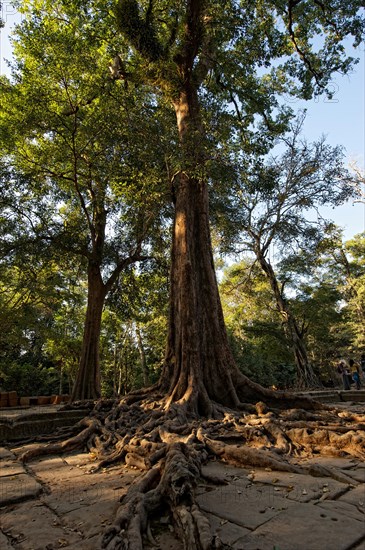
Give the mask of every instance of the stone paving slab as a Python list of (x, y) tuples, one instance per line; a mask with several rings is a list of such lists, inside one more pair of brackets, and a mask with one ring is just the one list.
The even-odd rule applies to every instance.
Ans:
[(356, 469), (349, 471), (344, 472), (345, 474), (349, 476), (356, 481), (361, 483), (365, 483), (365, 469), (361, 468), (356, 468)]
[(26, 474), (19, 474), (12, 476), (7, 476), (0, 479), (0, 507), (30, 499), (35, 498), (42, 492), (42, 486), (33, 478)]
[(73, 531), (68, 527), (46, 506), (38, 502), (30, 502), (20, 504), (16, 507), (2, 513), (0, 517), (2, 529), (8, 537), (16, 541), (16, 550), (50, 550), (68, 546), (72, 543), (79, 543), (82, 537), (77, 531)]
[(339, 498), (338, 501), (344, 501), (354, 505), (358, 507), (358, 509), (362, 510), (365, 515), (365, 485), (360, 485), (348, 491)]
[(296, 503), (276, 494), (271, 487), (250, 485), (246, 487), (241, 487), (237, 485), (227, 485), (199, 495), (197, 501), (203, 510), (213, 514), (245, 528), (252, 530), (271, 519), (276, 515), (280, 514), (283, 510), (287, 510), (294, 506)]
[(16, 458), (14, 454), (10, 451), (7, 449), (3, 447), (0, 447), (0, 461), (5, 460), (11, 460)]
[(359, 510), (356, 506), (350, 503), (343, 501), (328, 501), (330, 500), (318, 503), (318, 507), (325, 510), (330, 514), (337, 513), (344, 516), (357, 520), (364, 523), (364, 536), (365, 534), (365, 517), (363, 512)]
[(0, 546), (1, 550), (13, 550), (13, 546), (10, 543), (8, 537), (6, 537), (0, 530)]
[(1, 483), (1, 478), (5, 477), (6, 476), (20, 474), (25, 473), (24, 466), (19, 463), (15, 461), (5, 461), (5, 460), (0, 462), (0, 485)]
[(347, 487), (347, 485), (327, 477), (314, 477), (310, 475), (298, 474), (293, 474), (285, 472), (275, 472), (264, 470), (258, 470), (252, 473), (254, 482), (259, 482), (272, 486), (274, 491), (288, 499), (300, 502), (306, 502), (315, 501), (322, 498), (326, 493), (331, 499), (339, 497)]
[(272, 550), (276, 548), (282, 550), (348, 550), (361, 541), (361, 538), (365, 537), (365, 523), (334, 511), (327, 513), (319, 506), (308, 504), (296, 504), (287, 512), (283, 512), (259, 527), (252, 533), (241, 538), (232, 546), (236, 550)]
[(217, 533), (219, 537), (224, 544), (231, 544), (236, 542), (237, 540), (250, 533), (250, 530), (240, 526), (225, 519), (223, 519), (210, 513), (207, 513), (207, 516), (210, 522), (212, 530)]

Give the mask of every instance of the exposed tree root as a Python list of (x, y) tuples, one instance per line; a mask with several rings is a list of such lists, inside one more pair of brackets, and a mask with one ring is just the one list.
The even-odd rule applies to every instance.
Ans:
[[(300, 398), (299, 405), (304, 404), (307, 410), (296, 408), (288, 409), (270, 408), (261, 400), (247, 412), (234, 410), (212, 403), (213, 418), (198, 418), (187, 404), (172, 404), (166, 411), (166, 401), (150, 393), (141, 392), (115, 403), (98, 402), (88, 417), (79, 422), (70, 432), (71, 437), (29, 450), (23, 454), (22, 459), (28, 461), (40, 456), (63, 453), (78, 449), (89, 449), (100, 459), (94, 470), (119, 461), (144, 473), (131, 486), (122, 500), (113, 524), (104, 534), (101, 543), (102, 549), (142, 549), (146, 540), (153, 544), (153, 535), (150, 528), (150, 519), (159, 514), (167, 514), (186, 549), (199, 550), (225, 547), (212, 531), (209, 522), (197, 505), (194, 494), (197, 482), (202, 478), (201, 465), (212, 457), (237, 465), (332, 477), (345, 483), (357, 484), (344, 473), (320, 466), (301, 466), (296, 463), (297, 457), (314, 455), (351, 456), (365, 461), (365, 415), (344, 412), (314, 404), (310, 411), (310, 401)], [(296, 398), (291, 396), (291, 405)]]

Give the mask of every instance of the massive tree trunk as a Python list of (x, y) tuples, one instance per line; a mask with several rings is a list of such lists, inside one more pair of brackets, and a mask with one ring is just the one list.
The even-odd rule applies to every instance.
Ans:
[(209, 222), (208, 182), (205, 173), (205, 133), (201, 118), (198, 90), (208, 72), (212, 58), (205, 27), (209, 18), (205, 12), (206, 4), (203, 0), (187, 0), (181, 39), (171, 61), (166, 60), (164, 47), (159, 42), (153, 26), (153, 18), (139, 16), (139, 4), (134, 0), (119, 0), (117, 11), (118, 28), (139, 53), (146, 64), (146, 74), (153, 86), (157, 85), (175, 109), (178, 135), (180, 140), (181, 167), (172, 182), (172, 192), (175, 208), (171, 265), (170, 308), (166, 354), (158, 388), (164, 396), (165, 408), (170, 409), (175, 403), (183, 405), (184, 410), (196, 415), (213, 416), (222, 412), (222, 406), (233, 408), (261, 400), (281, 406), (283, 398), (291, 399), (286, 395), (266, 389), (251, 381), (238, 370), (229, 347), (214, 267)]
[(238, 399), (230, 378), (230, 367), (234, 364), (228, 344), (213, 262), (208, 219), (208, 197), (206, 183), (189, 177), (184, 173), (180, 173), (176, 186), (176, 208), (174, 225), (171, 273), (171, 290), (168, 341), (164, 369), (162, 375), (162, 384), (169, 397), (169, 401), (188, 401), (195, 413), (209, 414), (211, 409), (210, 399), (231, 406), (237, 405)]
[(190, 412), (198, 415), (209, 416), (214, 414), (215, 403), (236, 408), (248, 393), (253, 399), (260, 398), (259, 386), (251, 382), (238, 371), (229, 346), (214, 266), (210, 233), (208, 187), (203, 175), (203, 159), (200, 150), (204, 135), (201, 127), (197, 92), (193, 85), (188, 84), (174, 103), (180, 140), (186, 163), (186, 169), (181, 170), (172, 183), (175, 206), (171, 268), (170, 307), (167, 346), (160, 387), (167, 396), (167, 408), (173, 403), (185, 404)]
[(88, 300), (85, 321), (82, 347), (78, 372), (75, 384), (72, 392), (71, 401), (87, 399), (98, 399), (101, 395), (100, 368), (99, 349), (102, 313), (106, 294), (106, 287), (102, 280), (99, 266), (90, 262), (88, 269)]
[(274, 295), (278, 310), (283, 320), (283, 328), (286, 339), (293, 351), (297, 372), (297, 386), (299, 390), (318, 385), (318, 380), (312, 369), (308, 356), (303, 336), (303, 330), (300, 329), (296, 320), (286, 302), (280, 290), (278, 282), (272, 267), (260, 251), (256, 249), (256, 255), (261, 267), (268, 279)]

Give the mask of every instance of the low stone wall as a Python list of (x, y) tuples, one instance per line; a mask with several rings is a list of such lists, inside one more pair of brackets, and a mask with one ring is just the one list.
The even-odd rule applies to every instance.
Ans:
[(365, 390), (335, 390), (317, 390), (302, 392), (299, 393), (300, 395), (304, 395), (313, 399), (324, 403), (347, 402), (365, 402)]
[(0, 392), (0, 409), (11, 407), (25, 406), (33, 406), (54, 404), (58, 404), (69, 401), (69, 395), (36, 396), (29, 396), (19, 397), (16, 391), (9, 392)]
[(22, 440), (39, 435), (48, 434), (53, 432), (58, 428), (70, 426), (74, 425), (90, 412), (86, 409), (74, 410), (60, 410), (56, 409), (50, 411), (47, 407), (42, 410), (33, 409), (29, 409), (29, 412), (19, 409), (19, 413), (14, 410), (15, 414), (7, 416), (4, 409), (0, 415), (0, 445), (6, 442)]

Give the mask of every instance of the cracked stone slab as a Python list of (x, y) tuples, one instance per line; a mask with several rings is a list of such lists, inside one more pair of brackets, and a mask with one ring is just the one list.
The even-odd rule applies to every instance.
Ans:
[(197, 501), (203, 510), (241, 526), (252, 530), (279, 514), (284, 510), (289, 510), (296, 503), (279, 495), (274, 491), (272, 487), (267, 486), (249, 485), (245, 487), (231, 484), (230, 485), (219, 487), (212, 491), (211, 490), (197, 496)]
[[(22, 464), (19, 463), (15, 461), (1, 461), (0, 470), (0, 478), (2, 478), (6, 476), (10, 476), (20, 474), (26, 474), (25, 470)], [(0, 481), (0, 485), (2, 483), (1, 479)]]
[(253, 481), (263, 483), (272, 486), (273, 490), (289, 499), (299, 502), (308, 502), (320, 499), (323, 495), (327, 495), (332, 499), (342, 494), (348, 485), (327, 477), (314, 477), (310, 475), (302, 474), (294, 474), (285, 472), (262, 470), (255, 470)]
[(12, 476), (7, 476), (0, 479), (0, 506), (3, 506), (19, 502), (37, 497), (42, 491), (42, 486), (32, 477), (26, 474), (20, 474)]
[(231, 545), (235, 543), (239, 539), (250, 532), (249, 530), (234, 523), (228, 521), (209, 513), (206, 513), (208, 518), (213, 532), (216, 533), (224, 544)]
[(353, 488), (348, 491), (338, 499), (339, 503), (341, 501), (347, 502), (356, 506), (360, 509), (365, 513), (365, 485), (358, 485), (357, 487)]
[(79, 534), (63, 524), (62, 518), (58, 518), (54, 513), (45, 506), (38, 502), (34, 503), (25, 503), (18, 505), (2, 514), (1, 521), (3, 531), (9, 536), (16, 541), (16, 550), (34, 550), (57, 549), (61, 547), (68, 547), (70, 544), (79, 543), (82, 538)]
[(326, 511), (330, 514), (337, 513), (341, 515), (346, 516), (352, 519), (355, 519), (359, 521), (364, 523), (364, 530), (363, 534), (365, 535), (365, 518), (363, 512), (361, 511), (354, 505), (344, 501), (336, 500), (338, 501), (326, 501), (318, 504), (318, 507)]
[(99, 534), (106, 527), (111, 524), (119, 506), (119, 499), (114, 498), (116, 495), (111, 494), (109, 500), (105, 500), (89, 505), (79, 506), (62, 516), (65, 524), (73, 528), (77, 528), (78, 531), (82, 533), (83, 537), (91, 538)]
[(74, 469), (69, 466), (58, 456), (53, 456), (45, 459), (34, 461), (28, 463), (28, 468), (38, 476), (43, 482), (55, 482), (64, 479), (69, 481), (71, 478), (83, 475), (83, 472), (80, 472), (79, 469)]
[[(118, 503), (120, 498), (124, 494), (136, 475), (135, 473), (120, 475), (108, 475), (104, 473), (87, 474), (81, 470), (79, 476), (69, 478), (62, 476), (57, 471), (57, 476), (51, 485), (51, 493), (41, 496), (44, 502), (59, 514), (69, 514), (71, 511), (77, 513), (78, 510), (97, 503), (106, 503), (111, 501), (113, 505)], [(42, 480), (42, 471), (37, 474)]]
[(13, 547), (9, 541), (8, 537), (0, 531), (0, 548), (3, 550), (13, 550)]
[[(276, 547), (282, 550), (303, 550), (326, 549), (347, 550), (358, 544), (365, 534), (365, 522), (346, 516), (336, 510), (325, 510), (318, 505), (298, 503), (288, 511), (282, 512), (268, 522), (260, 526), (253, 532), (239, 539), (232, 547), (237, 550), (272, 550)], [(296, 541), (293, 547), (293, 537)]]
[(361, 468), (355, 468), (357, 469), (346, 470), (344, 473), (348, 476), (355, 480), (356, 481), (365, 484), (365, 469)]
[(0, 461), (5, 460), (12, 460), (16, 458), (14, 454), (11, 451), (4, 447), (0, 447)]

